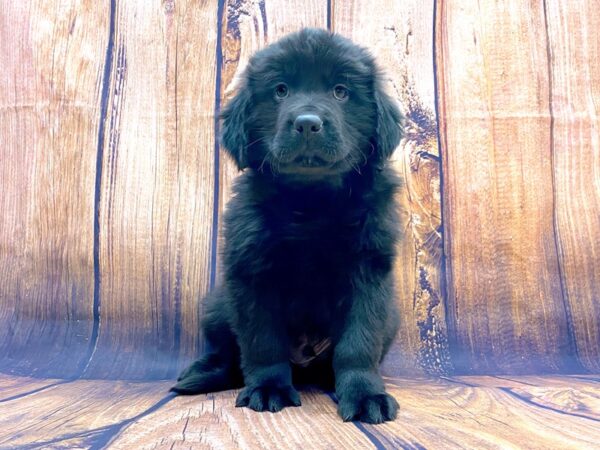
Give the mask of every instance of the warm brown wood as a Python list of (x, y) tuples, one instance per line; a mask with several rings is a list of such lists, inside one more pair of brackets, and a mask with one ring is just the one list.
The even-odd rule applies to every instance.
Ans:
[(600, 379), (594, 381), (583, 378), (575, 378), (571, 376), (554, 376), (550, 377), (528, 376), (511, 377), (513, 376), (481, 377), (465, 376), (458, 379), (470, 385), (502, 388), (521, 398), (525, 401), (544, 407), (549, 408), (569, 414), (590, 418), (600, 423)]
[(374, 448), (369, 439), (353, 423), (343, 423), (336, 414), (336, 406), (331, 398), (321, 393), (311, 392), (301, 392), (303, 406), (296, 408), (288, 408), (278, 414), (268, 413), (258, 413), (246, 408), (234, 408), (234, 404), (237, 390), (208, 396), (177, 398), (156, 413), (148, 416), (126, 430), (112, 442), (109, 448), (120, 449), (140, 448), (145, 445), (155, 445), (159, 448), (213, 448), (278, 449), (337, 448), (360, 449)]
[(116, 381), (81, 380), (54, 386), (20, 398), (0, 403), (0, 448), (101, 448), (116, 434), (153, 408), (159, 407), (171, 398), (167, 393), (168, 383), (139, 383)]
[[(403, 324), (398, 342), (387, 360), (386, 368), (391, 374), (402, 370), (420, 370), (422, 365), (430, 372), (444, 372), (450, 367), (445, 336), (445, 320), (440, 285), (441, 248), (439, 190), (439, 164), (437, 158), (437, 143), (434, 113), (431, 29), (433, 21), (433, 7), (419, 8), (418, 2), (405, 3), (384, 15), (377, 15), (379, 21), (367, 20), (370, 16), (367, 11), (388, 9), (386, 2), (373, 2), (333, 3), (332, 29), (350, 37), (359, 43), (373, 49), (387, 71), (391, 74), (392, 88), (405, 106), (406, 113), (409, 118), (409, 138), (402, 143), (402, 149), (397, 152), (397, 167), (406, 173), (408, 187), (402, 191), (404, 221), (401, 225), (408, 233), (401, 246), (399, 261), (410, 261), (410, 264), (398, 263), (398, 273)], [(244, 67), (250, 54), (287, 33), (297, 30), (303, 25), (326, 27), (326, 2), (287, 4), (285, 16), (268, 1), (263, 3), (236, 2), (227, 6), (224, 26), (222, 83), (225, 101), (235, 92), (236, 78)], [(227, 158), (221, 167), (221, 197), (225, 202), (229, 195), (229, 185), (238, 172)], [(407, 16), (399, 25), (395, 18)]]
[(548, 49), (550, 56), (549, 76), (551, 84), (550, 105), (553, 118), (552, 127), (552, 147), (554, 217), (565, 300), (568, 311), (577, 356), (582, 365), (589, 370), (598, 371), (600, 366), (600, 130), (600, 41), (597, 34), (600, 27), (600, 12), (595, 2), (589, 0), (575, 3), (564, 0), (547, 0), (545, 4), (548, 39)]
[[(455, 364), (461, 372), (496, 373), (599, 370), (600, 364), (600, 145), (599, 133), (600, 43), (594, 34), (600, 27), (600, 14), (592, 1), (494, 2), (466, 5), (457, 1), (322, 0), (201, 2), (194, 0), (115, 0), (108, 2), (5, 2), (0, 11), (0, 371), (57, 378), (56, 384), (79, 376), (109, 378), (171, 378), (201, 350), (198, 325), (202, 310), (201, 298), (216, 278), (216, 231), (236, 170), (215, 143), (215, 114), (235, 90), (236, 80), (252, 52), (303, 26), (327, 26), (372, 49), (389, 76), (389, 91), (397, 98), (407, 117), (407, 136), (395, 154), (394, 163), (406, 181), (399, 198), (404, 234), (396, 270), (403, 321), (398, 340), (385, 365), (388, 374), (413, 372), (448, 373)], [(447, 266), (442, 268), (442, 220), (440, 212), (440, 152), (443, 158), (444, 238)], [(44, 382), (9, 386), (2, 399), (48, 386)], [(434, 90), (435, 55), (442, 148), (437, 148)], [(554, 391), (542, 395), (544, 402), (556, 402)]]
[[(245, 408), (234, 408), (235, 391), (189, 397), (172, 398), (165, 393), (167, 382), (76, 381), (60, 385), (0, 404), (0, 448), (7, 448), (212, 448), (263, 448), (267, 449), (344, 448), (370, 449), (425, 448), (529, 448), (533, 449), (566, 448), (580, 449), (595, 448), (600, 437), (600, 403), (600, 383), (580, 380), (573, 377), (513, 377), (509, 380), (492, 377), (461, 377), (454, 379), (386, 379), (388, 389), (400, 402), (401, 408), (396, 421), (377, 426), (342, 422), (337, 415), (334, 398), (316, 391), (301, 391), (303, 405), (298, 408), (289, 408), (280, 413), (257, 413)], [(13, 379), (12, 384), (27, 384), (30, 380)], [(5, 386), (11, 380), (1, 379), (0, 384)]]
[(460, 370), (492, 373), (573, 370), (569, 360), (574, 353), (563, 296), (554, 220), (551, 112), (549, 102), (551, 92), (543, 3), (512, 1), (471, 4), (451, 0), (437, 3), (436, 35), (440, 133), (442, 145), (445, 247), (447, 258), (448, 294), (447, 305), (456, 363)]
[(215, 53), (217, 33), (217, 3), (193, 1), (169, 2), (140, 0), (136, 1), (117, 1), (110, 84), (110, 93), (102, 171), (100, 234), (100, 327), (94, 356), (85, 376), (129, 378), (172, 378), (198, 351), (199, 299), (207, 289), (210, 275), (214, 179), (214, 139)]
[(103, 2), (62, 2), (60, 9), (54, 2), (7, 2), (0, 7), (0, 248), (0, 367), (27, 373), (39, 371), (47, 375), (72, 376), (87, 362), (92, 325), (92, 304), (94, 281), (93, 256), (93, 228), (97, 141), (103, 62), (107, 42), (108, 10)]
[[(428, 382), (417, 384), (406, 381), (394, 381), (394, 387), (388, 389), (398, 400), (401, 406), (399, 417), (396, 421), (371, 428), (374, 436), (387, 448), (414, 448), (418, 445), (422, 448), (517, 448), (540, 449), (558, 448), (565, 449), (597, 448), (597, 443), (600, 438), (600, 422), (592, 418), (583, 417), (531, 403), (525, 398), (497, 387), (475, 386), (450, 379), (435, 384)], [(543, 388), (546, 382), (551, 383), (552, 377), (544, 377), (538, 387)], [(595, 395), (600, 394), (600, 383), (594, 391)], [(573, 380), (573, 390), (579, 390), (577, 383)]]
[(26, 377), (17, 377), (4, 374), (0, 374), (0, 403), (25, 396), (38, 391), (44, 390), (58, 383), (62, 383), (65, 380), (53, 379), (49, 379), (45, 378), (41, 379)]
[[(234, 95), (241, 75), (250, 57), (253, 53), (287, 34), (305, 27), (327, 28), (327, 0), (300, 0), (286, 1), (284, 6), (277, 0), (264, 0), (254, 1), (246, 0), (238, 1), (228, 0), (225, 5), (221, 29), (222, 35), (221, 95), (219, 102), (222, 106)], [(231, 185), (234, 179), (239, 175), (239, 171), (231, 159), (225, 156), (225, 152), (221, 149), (219, 189), (220, 211), (224, 209), (231, 194)]]
[(404, 235), (398, 250), (396, 270), (398, 297), (402, 323), (396, 344), (387, 360), (386, 369), (392, 373), (410, 370), (423, 370), (428, 373), (446, 373), (451, 370), (448, 348), (444, 304), (442, 294), (442, 256), (441, 213), (439, 183), (440, 169), (435, 112), (432, 32), (434, 2), (424, 3), (418, 0), (398, 2), (382, 0), (356, 0), (352, 2), (333, 1), (332, 29), (371, 49), (389, 79), (388, 90), (398, 100), (406, 119), (406, 135), (393, 157), (393, 163), (405, 182), (398, 199), (402, 220), (400, 225)]

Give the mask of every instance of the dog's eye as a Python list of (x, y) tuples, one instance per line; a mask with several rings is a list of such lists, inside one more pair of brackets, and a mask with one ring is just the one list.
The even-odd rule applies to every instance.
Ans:
[(344, 100), (348, 95), (348, 89), (343, 85), (339, 84), (334, 87), (333, 92), (334, 97), (338, 100)]
[(289, 92), (288, 86), (283, 83), (281, 83), (277, 85), (275, 89), (275, 93), (278, 98), (284, 98), (288, 96)]

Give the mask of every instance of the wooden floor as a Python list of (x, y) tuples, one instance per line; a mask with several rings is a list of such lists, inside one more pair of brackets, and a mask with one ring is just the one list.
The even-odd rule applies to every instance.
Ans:
[(386, 379), (389, 390), (402, 405), (396, 422), (375, 426), (358, 423), (343, 423), (337, 415), (334, 396), (311, 390), (302, 392), (302, 408), (286, 408), (282, 413), (260, 413), (233, 407), (236, 391), (190, 397), (175, 397), (167, 393), (170, 381), (138, 382), (95, 380), (46, 380), (0, 375), (0, 449), (68, 448), (117, 449), (248, 448), (299, 449), (438, 448), (514, 448), (565, 449), (600, 448), (600, 376), (504, 377), (461, 377), (437, 379)]

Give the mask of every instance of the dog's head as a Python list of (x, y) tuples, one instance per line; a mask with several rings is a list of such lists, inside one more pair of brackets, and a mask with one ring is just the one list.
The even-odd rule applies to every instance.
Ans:
[(382, 89), (381, 75), (368, 51), (354, 44), (350, 40), (324, 30), (306, 29), (288, 36), (258, 52), (250, 59), (237, 94), (222, 111), (222, 142), (241, 169), (247, 167), (311, 181), (360, 169), (366, 164), (380, 164), (389, 157), (401, 138), (401, 115), (395, 103)]

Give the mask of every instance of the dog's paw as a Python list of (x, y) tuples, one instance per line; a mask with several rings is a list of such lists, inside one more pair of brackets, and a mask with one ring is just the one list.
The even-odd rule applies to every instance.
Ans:
[(351, 398), (346, 398), (342, 397), (339, 402), (338, 411), (344, 421), (350, 421), (357, 420), (367, 423), (376, 424), (396, 419), (399, 404), (393, 397), (386, 393), (380, 393), (378, 394), (368, 394)]
[(265, 411), (276, 412), (288, 406), (301, 406), (300, 397), (296, 389), (292, 385), (286, 386), (269, 386), (245, 387), (239, 394), (236, 401), (236, 407), (247, 407), (258, 412)]

